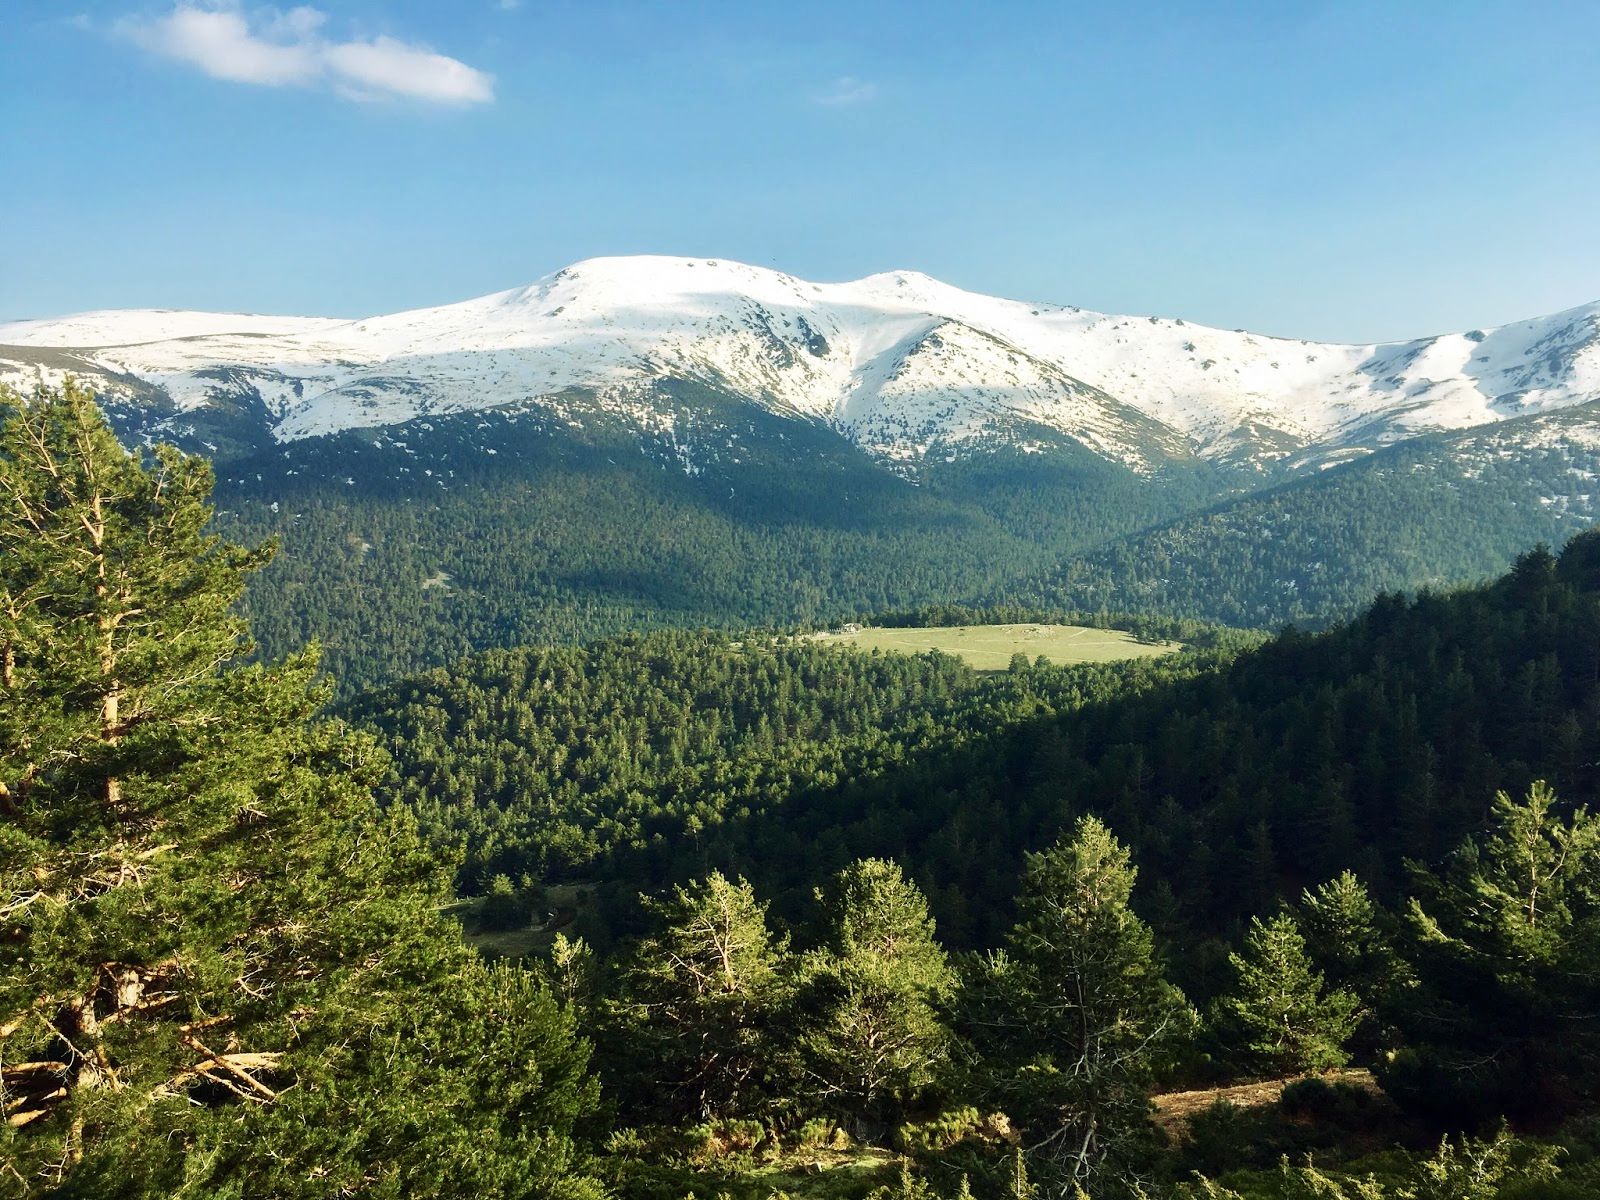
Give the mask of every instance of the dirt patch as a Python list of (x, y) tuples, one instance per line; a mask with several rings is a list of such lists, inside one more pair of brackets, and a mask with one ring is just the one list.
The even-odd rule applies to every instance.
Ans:
[[(1292, 1076), (1225, 1087), (1165, 1093), (1153, 1097), (1156, 1124), (1175, 1141), (1186, 1132), (1189, 1123), (1195, 1116), (1220, 1102), (1227, 1102), (1244, 1109), (1270, 1107), (1278, 1103), (1286, 1086), (1308, 1077)], [(1344, 1084), (1381, 1097), (1382, 1092), (1371, 1072), (1363, 1068), (1347, 1068), (1309, 1077), (1317, 1078), (1330, 1085)]]

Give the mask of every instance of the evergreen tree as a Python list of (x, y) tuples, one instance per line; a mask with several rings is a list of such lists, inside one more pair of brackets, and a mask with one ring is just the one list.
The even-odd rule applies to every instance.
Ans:
[(1393, 951), (1379, 925), (1379, 914), (1366, 886), (1349, 870), (1302, 894), (1298, 924), (1311, 959), (1338, 986), (1348, 987), (1367, 1003), (1374, 1001), (1392, 967)]
[[(1272, 1194), (1285, 1200), (1496, 1200), (1509, 1195), (1547, 1195), (1545, 1187), (1562, 1175), (1558, 1162), (1561, 1152), (1558, 1147), (1516, 1139), (1504, 1125), (1491, 1138), (1483, 1140), (1465, 1136), (1455, 1140), (1445, 1137), (1433, 1157), (1412, 1165), (1408, 1178), (1351, 1175), (1320, 1170), (1309, 1158), (1301, 1165), (1292, 1164), (1286, 1156), (1280, 1163), (1278, 1180)], [(1197, 1181), (1197, 1196), (1206, 1200), (1245, 1200), (1245, 1194), (1201, 1176)], [(1559, 1184), (1547, 1194), (1577, 1196), (1581, 1185), (1574, 1182), (1571, 1192)]]
[(1344, 1046), (1358, 1023), (1359, 1000), (1344, 989), (1326, 990), (1323, 976), (1312, 967), (1300, 929), (1291, 913), (1281, 912), (1265, 923), (1253, 917), (1243, 953), (1229, 954), (1237, 976), (1236, 992), (1221, 1001), (1225, 1019), (1243, 1035), (1247, 1055), (1256, 1063), (1278, 1073), (1302, 1073), (1338, 1066), (1349, 1060)]
[(593, 997), (597, 967), (594, 952), (583, 938), (569, 939), (565, 933), (558, 932), (553, 939), (546, 971), (551, 990), (566, 1007), (578, 1013), (586, 1014)]
[(1154, 1072), (1193, 1018), (1180, 993), (1165, 981), (1149, 928), (1129, 908), (1136, 874), (1128, 852), (1097, 818), (1081, 818), (1072, 837), (1028, 858), (1019, 902), (1021, 918), (1007, 939), (1007, 951), (989, 956), (970, 983), (965, 1023), (993, 1095), (1020, 1125), (1039, 1186), (1066, 1197), (1079, 1187), (1101, 1196), (1131, 1188), (1149, 1132), (1149, 1098)]
[[(122, 450), (87, 394), (73, 387), (11, 403), (0, 433), (0, 1077), (2, 1189), (112, 1196), (404, 1194), (425, 1178), (436, 1195), (592, 1196), (569, 1131), (594, 1098), (585, 1048), (547, 994), (513, 973), (488, 974), (439, 914), (448, 883), (404, 816), (381, 817), (369, 793), (385, 764), (372, 742), (318, 716), (330, 694), (311, 653), (277, 665), (232, 666), (251, 647), (232, 608), (267, 550), (244, 550), (208, 534), (210, 468), (161, 446), (143, 458)], [(451, 1108), (471, 1107), (483, 1120), (471, 1146), (452, 1123)]]
[(1347, 871), (1301, 895), (1298, 919), (1312, 963), (1322, 972), (1330, 985), (1353, 993), (1361, 1006), (1357, 1042), (1363, 1052), (1372, 1053), (1386, 1037), (1376, 1026), (1377, 1013), (1404, 1001), (1404, 994), (1413, 983), (1408, 968), (1395, 951), (1391, 938), (1392, 918), (1378, 909), (1361, 880), (1352, 872)]
[(1404, 1200), (1496, 1200), (1508, 1194), (1538, 1194), (1540, 1184), (1548, 1184), (1561, 1175), (1558, 1159), (1564, 1151), (1555, 1146), (1518, 1140), (1503, 1122), (1491, 1138), (1479, 1139), (1463, 1135), (1457, 1139), (1443, 1137), (1434, 1156), (1417, 1164), (1415, 1183), (1401, 1193)]
[(1439, 875), (1416, 871), (1417, 893), (1407, 914), (1408, 956), (1415, 964), (1421, 986), (1395, 1014), (1409, 1045), (1384, 1068), (1385, 1086), (1422, 1107), (1447, 1109), (1452, 1116), (1549, 1115), (1566, 1112), (1595, 1096), (1600, 1065), (1600, 817), (1580, 806), (1564, 814), (1553, 790), (1537, 781), (1520, 803), (1499, 792), (1487, 835), (1465, 842)]
[[(225, 1141), (203, 1171), (190, 1164), (191, 1192), (198, 1197), (239, 1194), (282, 1200), (316, 1200), (329, 1196), (499, 1198), (507, 1200), (604, 1200), (602, 1187), (587, 1174), (588, 1156), (572, 1133), (600, 1111), (598, 1084), (588, 1073), (590, 1047), (576, 1032), (574, 1012), (559, 1007), (541, 980), (519, 966), (487, 965), (472, 958), (414, 988), (368, 997), (317, 1032), (316, 1053), (343, 1068), (324, 1085), (302, 1095), (292, 1092)], [(101, 1191), (106, 1197), (122, 1197), (127, 1160), (110, 1160)], [(179, 1195), (169, 1179), (152, 1178), (151, 1196)]]
[(517, 889), (508, 876), (499, 873), (491, 880), (478, 915), (478, 922), (482, 929), (497, 931), (513, 930), (526, 926), (530, 917), (528, 897)]
[(788, 986), (783, 971), (785, 948), (768, 930), (764, 910), (748, 883), (715, 873), (689, 887), (675, 887), (665, 899), (645, 901), (658, 928), (638, 944), (623, 971), (619, 999), (611, 1005), (610, 1016), (622, 1054), (617, 1075), (630, 1079), (641, 1103), (677, 1116), (703, 1120), (739, 1116), (759, 1109), (765, 1098), (763, 1082), (773, 1070), (777, 1017), (787, 1000)]
[(849, 866), (816, 895), (823, 906), (827, 945), (806, 957), (798, 1008), (801, 1030), (798, 1045), (811, 1089), (833, 1109), (858, 1119), (878, 1123), (891, 1119), (917, 1092), (931, 1083), (948, 1050), (948, 1034), (936, 1009), (950, 992), (954, 978), (935, 934), (925, 899), (892, 862), (870, 858)]

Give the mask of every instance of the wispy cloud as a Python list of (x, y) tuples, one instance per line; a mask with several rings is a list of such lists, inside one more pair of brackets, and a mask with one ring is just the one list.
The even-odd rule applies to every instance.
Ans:
[(878, 89), (876, 84), (850, 76), (843, 76), (833, 80), (813, 93), (811, 98), (815, 104), (830, 107), (843, 107), (867, 103), (876, 97)]
[(146, 49), (197, 68), (215, 78), (264, 86), (326, 87), (347, 98), (365, 100), (404, 97), (433, 103), (463, 105), (486, 103), (493, 99), (493, 77), (425, 46), (385, 36), (340, 41), (325, 37), (326, 14), (312, 7), (246, 9), (238, 3), (179, 3), (161, 17), (127, 18), (117, 23), (115, 31)]

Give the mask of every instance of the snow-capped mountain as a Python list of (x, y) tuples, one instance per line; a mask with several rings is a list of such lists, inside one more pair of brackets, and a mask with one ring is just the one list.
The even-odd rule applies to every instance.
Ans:
[(780, 414), (829, 425), (874, 455), (904, 467), (997, 443), (1037, 449), (1041, 435), (1062, 435), (1140, 473), (1189, 457), (1260, 468), (1325, 466), (1419, 434), (1471, 427), (1600, 399), (1600, 303), (1492, 329), (1382, 345), (1322, 344), (1198, 326), (1178, 319), (1118, 316), (976, 295), (909, 271), (826, 285), (728, 261), (632, 256), (584, 261), (528, 286), (453, 305), (358, 320), (139, 310), (0, 324), (0, 381), (24, 388), (72, 373), (92, 383), (110, 404), (147, 412), (158, 433), (181, 429), (185, 420), (218, 407), (248, 412), (279, 442), (451, 413), (513, 406), (579, 422), (598, 409), (653, 429), (671, 421), (656, 385), (666, 380), (693, 380)]

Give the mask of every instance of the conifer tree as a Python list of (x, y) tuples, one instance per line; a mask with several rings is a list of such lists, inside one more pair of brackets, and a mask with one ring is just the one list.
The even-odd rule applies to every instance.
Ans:
[(838, 1112), (876, 1124), (890, 1120), (915, 1093), (930, 1084), (948, 1051), (948, 1033), (937, 1010), (952, 988), (953, 974), (937, 941), (924, 897), (893, 862), (871, 858), (850, 865), (816, 895), (824, 910), (827, 945), (806, 957), (798, 1006), (801, 1025), (799, 1047), (810, 1089)]
[(1255, 1062), (1275, 1072), (1303, 1073), (1342, 1065), (1349, 1060), (1344, 1047), (1358, 1023), (1359, 1000), (1344, 989), (1326, 989), (1323, 977), (1311, 964), (1298, 925), (1292, 915), (1282, 911), (1265, 923), (1253, 917), (1243, 953), (1229, 954), (1237, 976), (1236, 992), (1222, 1000), (1223, 1013), (1244, 1037), (1246, 1054)]
[(1420, 984), (1396, 1014), (1408, 1046), (1383, 1066), (1384, 1086), (1422, 1107), (1446, 1109), (1453, 1117), (1511, 1115), (1546, 1117), (1566, 1112), (1600, 1094), (1600, 862), (1600, 817), (1581, 806), (1566, 810), (1546, 783), (1535, 782), (1521, 802), (1499, 792), (1494, 802), (1490, 830), (1462, 845), (1440, 873), (1415, 871), (1417, 893), (1406, 916), (1407, 958), (1414, 963)]
[(1393, 918), (1379, 909), (1364, 884), (1351, 870), (1302, 893), (1297, 916), (1311, 962), (1323, 973), (1329, 985), (1352, 992), (1360, 1003), (1361, 1016), (1354, 1044), (1363, 1055), (1373, 1053), (1389, 1036), (1379, 1024), (1380, 1013), (1405, 1002), (1405, 994), (1414, 983), (1408, 967), (1396, 952), (1392, 939)]
[(577, 1013), (587, 1013), (594, 991), (596, 968), (596, 954), (583, 938), (569, 939), (565, 933), (558, 932), (554, 937), (545, 971), (551, 990), (565, 1006)]
[(1355, 991), (1365, 1003), (1373, 1003), (1393, 965), (1393, 951), (1379, 925), (1379, 913), (1366, 887), (1353, 872), (1347, 870), (1313, 889), (1306, 889), (1301, 898), (1298, 924), (1313, 962), (1329, 976), (1334, 984)]
[(777, 1015), (787, 1001), (788, 985), (782, 969), (786, 945), (771, 936), (764, 908), (745, 879), (730, 880), (715, 872), (689, 887), (678, 886), (665, 898), (645, 902), (658, 927), (636, 947), (623, 971), (620, 994), (609, 1010), (621, 1057), (619, 1074), (631, 1078), (643, 1105), (666, 1109), (669, 1114), (703, 1120), (745, 1115), (758, 1109), (764, 1100), (763, 1081), (774, 1068)]
[[(380, 816), (369, 792), (384, 766), (372, 742), (318, 716), (330, 694), (312, 652), (280, 664), (235, 665), (251, 648), (235, 609), (247, 576), (270, 552), (233, 546), (208, 533), (210, 468), (165, 446), (137, 456), (119, 446), (90, 396), (73, 386), (7, 402), (0, 440), (0, 1069), (2, 1190), (115, 1196), (413, 1194), (424, 1179), (436, 1195), (592, 1196), (569, 1131), (595, 1097), (584, 1072), (588, 1052), (548, 994), (514, 972), (485, 970), (438, 913), (446, 880), (406, 819)], [(483, 1117), (477, 1145), (464, 1143), (451, 1108)]]
[(1023, 1129), (1026, 1151), (1040, 1189), (1066, 1197), (1081, 1187), (1098, 1196), (1129, 1192), (1151, 1131), (1149, 1097), (1154, 1073), (1192, 1023), (1192, 1013), (1180, 993), (1165, 980), (1149, 929), (1129, 905), (1137, 873), (1127, 850), (1097, 818), (1080, 819), (1071, 839), (1028, 857), (1019, 904), (1021, 918), (1007, 939), (1007, 950), (990, 956), (969, 984), (964, 1022), (994, 1097)]
[[(1285, 1158), (1280, 1161), (1278, 1183), (1271, 1193), (1283, 1200), (1496, 1200), (1509, 1195), (1544, 1195), (1546, 1186), (1561, 1177), (1559, 1147), (1516, 1139), (1504, 1125), (1490, 1138), (1481, 1140), (1464, 1135), (1456, 1139), (1443, 1138), (1434, 1156), (1416, 1163), (1400, 1178), (1323, 1171), (1310, 1157), (1298, 1165)], [(1245, 1200), (1247, 1195), (1201, 1175), (1195, 1182), (1195, 1195), (1202, 1200)], [(1573, 1195), (1558, 1184), (1548, 1194)]]

